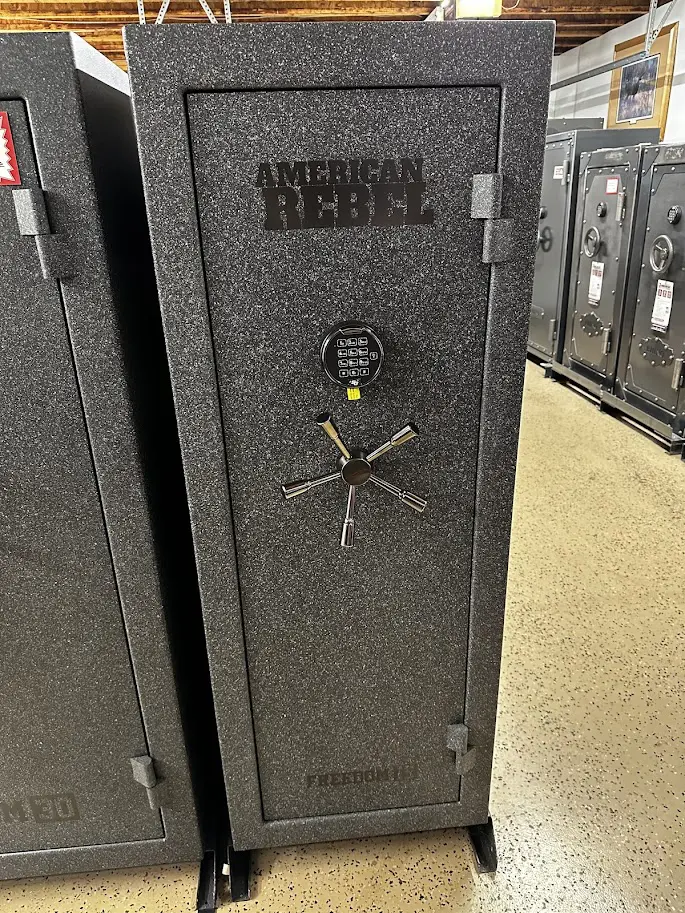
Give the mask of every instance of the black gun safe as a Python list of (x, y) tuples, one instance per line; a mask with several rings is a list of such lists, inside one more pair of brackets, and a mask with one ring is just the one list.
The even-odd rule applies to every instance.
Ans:
[(553, 33), (550, 22), (461, 22), (128, 27), (124, 34), (190, 507), (234, 845), (240, 849), (487, 823), (516, 452), (537, 224)]
[(528, 352), (533, 358), (546, 362), (553, 360), (561, 363), (564, 343), (569, 287), (571, 278), (573, 242), (578, 195), (579, 178), (583, 172), (580, 166), (581, 155), (594, 150), (626, 144), (654, 142), (659, 137), (656, 130), (621, 130), (571, 130), (547, 137), (543, 174), (538, 241), (535, 268), (535, 276), (529, 333)]
[[(0, 877), (7, 878), (200, 859), (202, 847), (172, 659), (173, 612), (189, 616), (192, 603), (192, 553), (181, 544), (190, 535), (168, 374), (165, 360), (127, 82), (124, 73), (74, 35), (33, 33), (2, 35), (0, 65), (0, 230), (1, 239), (0, 478), (3, 493), (0, 511), (0, 628), (3, 650), (0, 677), (2, 705), (0, 780)], [(203, 634), (198, 606), (196, 632), (186, 617), (181, 632), (187, 648)]]
[(602, 401), (655, 432), (673, 451), (682, 450), (685, 433), (685, 394), (683, 390), (683, 369), (685, 355), (685, 145), (664, 145), (647, 148), (644, 153), (643, 176), (638, 207), (632, 262), (614, 395), (604, 395)]
[(599, 401), (603, 391), (613, 392), (621, 332), (641, 176), (644, 145), (639, 144), (628, 147), (600, 150), (581, 154), (578, 196), (572, 258), (571, 283), (568, 298), (564, 343), (561, 362), (555, 360), (552, 365), (552, 375), (570, 381)]

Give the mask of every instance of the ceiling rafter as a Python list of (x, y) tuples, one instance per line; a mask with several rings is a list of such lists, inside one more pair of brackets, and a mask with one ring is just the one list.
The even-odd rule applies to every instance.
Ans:
[[(12, 0), (0, 0), (0, 30), (53, 29), (70, 29), (76, 31), (119, 64), (125, 65), (120, 30), (125, 24), (137, 21), (136, 0)], [(420, 20), (425, 18), (436, 4), (436, 0), (232, 0), (233, 21), (278, 21), (355, 19), (360, 20)], [(602, 5), (591, 0), (521, 0), (517, 9), (505, 12), (503, 17), (511, 19), (554, 18), (557, 23), (557, 53), (576, 46), (647, 12), (650, 0), (604, 0)], [(197, 0), (172, 0), (165, 22), (204, 20), (204, 16)], [(147, 0), (146, 7), (149, 22), (154, 20), (160, 0)], [(218, 18), (222, 16), (224, 0), (208, 0)], [(514, 0), (504, 0), (505, 6)], [(669, 0), (660, 0), (660, 6)]]

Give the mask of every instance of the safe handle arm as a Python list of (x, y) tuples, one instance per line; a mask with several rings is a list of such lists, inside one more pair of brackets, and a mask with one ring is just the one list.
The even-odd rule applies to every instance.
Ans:
[(414, 425), (408, 424), (384, 443), (371, 452), (366, 458), (368, 462), (372, 462), (389, 451), (406, 443), (418, 436), (418, 431)]
[(351, 458), (351, 454), (349, 450), (342, 440), (337, 428), (331, 418), (330, 414), (326, 413), (321, 413), (317, 419), (317, 423), (324, 431), (340, 451), (345, 458), (349, 460)]
[(427, 506), (427, 501), (417, 495), (402, 489), (380, 478), (376, 475), (372, 474), (369, 479), (376, 485), (395, 497), (407, 506), (420, 513), (424, 511)]
[(346, 513), (342, 529), (340, 545), (344, 548), (350, 548), (354, 546), (355, 524), (356, 490), (356, 486), (350, 486), (348, 494)]
[(309, 480), (298, 480), (287, 483), (281, 486), (281, 490), (283, 495), (286, 500), (292, 499), (306, 493), (315, 488), (340, 478), (340, 471)]

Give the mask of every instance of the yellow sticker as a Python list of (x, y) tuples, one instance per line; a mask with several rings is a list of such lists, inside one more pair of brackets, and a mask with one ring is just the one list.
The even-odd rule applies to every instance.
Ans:
[(361, 396), (361, 389), (354, 387), (347, 387), (347, 394), (348, 400), (353, 401), (360, 400)]

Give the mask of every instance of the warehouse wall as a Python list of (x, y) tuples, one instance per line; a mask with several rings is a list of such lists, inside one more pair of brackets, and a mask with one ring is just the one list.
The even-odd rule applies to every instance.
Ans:
[[(614, 45), (646, 33), (647, 16), (645, 15), (584, 44), (555, 58), (553, 73), (553, 81), (590, 70), (613, 61)], [(611, 72), (551, 94), (550, 117), (602, 117), (607, 121), (611, 79)], [(665, 142), (685, 142), (685, 0), (675, 0), (664, 23), (666, 25), (680, 19), (680, 26), (675, 71), (665, 138)], [(663, 10), (659, 9), (658, 16), (663, 15)]]

